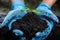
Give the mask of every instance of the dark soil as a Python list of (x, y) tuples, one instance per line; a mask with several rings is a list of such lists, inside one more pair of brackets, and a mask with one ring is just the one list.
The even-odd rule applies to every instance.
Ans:
[(41, 32), (46, 29), (44, 28), (47, 28), (47, 23), (43, 20), (38, 17), (38, 16), (33, 13), (29, 14), (28, 12), (28, 14), (24, 16), (20, 21), (20, 19), (13, 23), (12, 26), (13, 28), (11, 29), (17, 29), (21, 30), (26, 34), (24, 34), (27, 39), (27, 40), (31, 40), (32, 37), (34, 37), (34, 34), (39, 31)]

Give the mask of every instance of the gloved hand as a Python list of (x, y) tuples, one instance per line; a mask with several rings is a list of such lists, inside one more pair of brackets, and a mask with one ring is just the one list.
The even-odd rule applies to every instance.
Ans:
[[(37, 14), (38, 16), (47, 22), (48, 26), (48, 28), (47, 28), (42, 32), (38, 32), (36, 33), (34, 38), (31, 39), (34, 40), (43, 40), (47, 38), (47, 37), (50, 33), (52, 29), (54, 24), (53, 21), (51, 21), (54, 20), (55, 22), (59, 22), (58, 18), (54, 15), (56, 14), (52, 14), (54, 13), (52, 12), (50, 7), (48, 7), (50, 6), (44, 3), (42, 3), (37, 7), (37, 11), (38, 10), (42, 12), (41, 14)], [(48, 20), (42, 16), (45, 16), (51, 19), (53, 19), (51, 20)]]
[(12, 9), (13, 9), (15, 10), (10, 11), (5, 18), (1, 25), (2, 27), (6, 25), (8, 25), (9, 22), (13, 19), (20, 19), (26, 14), (28, 13), (26, 11), (22, 12), (21, 13), (21, 9), (24, 9), (25, 8), (25, 4), (20, 0), (14, 0), (14, 2), (12, 2)]
[[(12, 8), (13, 10), (8, 13), (1, 25), (3, 27), (7, 25), (9, 30), (11, 30), (12, 27), (8, 24), (10, 24), (18, 19), (22, 19), (23, 16), (27, 14), (27, 12), (26, 11), (22, 12), (21, 10), (25, 8), (25, 4), (22, 2), (20, 1), (22, 0), (15, 0), (12, 4)], [(13, 34), (14, 32), (16, 36), (22, 36), (23, 34), (24, 33), (20, 30), (14, 29), (16, 30), (12, 30), (13, 32)]]
[[(12, 20), (16, 21), (14, 20), (18, 19), (22, 19), (23, 16), (27, 14), (27, 12), (26, 11), (22, 12), (21, 11), (20, 9), (18, 9), (10, 11), (6, 17), (5, 18), (2, 24), (1, 24), (3, 28), (6, 24), (7, 25), (9, 30), (11, 30), (12, 26), (11, 28), (9, 25)], [(20, 36), (23, 35), (23, 32), (20, 30), (15, 30), (12, 32), (16, 34), (15, 35), (19, 36), (18, 35)]]

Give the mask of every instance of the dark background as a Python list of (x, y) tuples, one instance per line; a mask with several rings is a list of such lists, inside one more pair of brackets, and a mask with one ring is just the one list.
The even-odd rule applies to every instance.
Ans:
[[(11, 10), (11, 4), (10, 0), (0, 0), (0, 14), (4, 14), (2, 15), (7, 14), (7, 12)], [(25, 2), (27, 6), (28, 7), (33, 9), (37, 7), (39, 3), (41, 3), (42, 0), (25, 0)], [(57, 1), (53, 7), (52, 6), (52, 10), (55, 14), (60, 16), (60, 0), (57, 0)]]

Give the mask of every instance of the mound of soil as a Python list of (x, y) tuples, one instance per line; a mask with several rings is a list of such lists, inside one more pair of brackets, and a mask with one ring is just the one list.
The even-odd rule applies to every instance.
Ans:
[[(26, 36), (27, 40), (31, 40), (31, 39), (37, 31), (38, 31), (42, 32), (46, 27), (47, 29), (47, 25), (45, 21), (40, 19), (41, 18), (37, 17), (37, 14), (36, 16), (33, 12), (32, 14), (28, 14), (24, 16), (20, 21), (20, 19), (13, 23), (12, 26), (12, 31), (14, 29), (18, 29), (23, 31), (25, 34), (24, 36)], [(19, 37), (13, 36), (14, 35), (11, 30), (10, 32), (7, 27), (3, 27), (5, 28), (0, 29), (0, 40), (20, 40)], [(49, 35), (45, 40), (60, 40), (60, 24), (55, 24), (53, 28), (53, 29)], [(59, 19), (60, 21), (60, 17), (58, 17)]]
[(32, 37), (34, 37), (35, 33), (39, 31), (41, 32), (46, 29), (48, 25), (47, 25), (46, 21), (43, 20), (39, 18), (36, 14), (33, 13), (29, 14), (30, 13), (27, 14), (21, 19), (15, 21), (12, 25), (12, 29), (18, 29), (23, 31), (25, 36), (27, 39), (27, 40), (31, 40)]

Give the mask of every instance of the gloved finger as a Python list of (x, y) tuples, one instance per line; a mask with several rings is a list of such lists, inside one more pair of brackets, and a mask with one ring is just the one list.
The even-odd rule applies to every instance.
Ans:
[(53, 27), (53, 22), (52, 21), (48, 21), (45, 19), (47, 23), (48, 27), (42, 32), (38, 32), (34, 35), (38, 38), (43, 39), (47, 38), (51, 31)]
[(18, 29), (15, 29), (11, 31), (17, 36), (23, 36), (24, 33), (22, 31)]
[[(59, 21), (55, 14), (52, 12), (50, 7), (48, 7), (50, 6), (44, 3), (41, 3), (37, 8), (37, 10), (44, 12), (41, 14), (44, 15), (50, 18), (56, 22), (60, 22)], [(38, 13), (38, 15), (39, 15), (39, 14)]]
[(23, 0), (14, 0), (14, 2), (12, 2), (12, 9), (21, 9), (25, 8), (25, 3), (21, 1)]
[(16, 21), (16, 19), (15, 19), (11, 20), (11, 21), (8, 25), (8, 29), (11, 30), (12, 28), (12, 23)]

